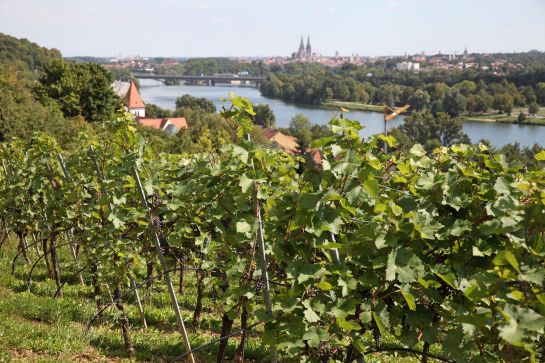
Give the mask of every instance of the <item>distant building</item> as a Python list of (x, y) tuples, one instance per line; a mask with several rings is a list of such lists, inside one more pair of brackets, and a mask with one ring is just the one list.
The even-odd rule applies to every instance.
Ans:
[(129, 110), (129, 112), (138, 118), (145, 117), (145, 105), (138, 91), (134, 82), (131, 82), (128, 92), (125, 98), (126, 98)]
[(292, 53), (292, 58), (299, 60), (310, 60), (313, 58), (312, 49), (309, 36), (307, 38), (307, 44), (305, 48), (303, 37), (302, 35), (301, 38), (299, 48), (297, 52)]
[(187, 129), (188, 125), (186, 120), (184, 117), (172, 118), (145, 118), (145, 105), (134, 83), (128, 82), (115, 81), (112, 85), (113, 90), (120, 98), (125, 99), (129, 109), (129, 111), (141, 125), (148, 127), (162, 130), (170, 134), (175, 134), (181, 129)]
[(299, 152), (299, 145), (295, 137), (286, 135), (276, 129), (268, 128), (264, 128), (263, 131), (264, 136), (269, 140), (276, 146), (286, 152), (292, 154)]
[(183, 116), (178, 118), (138, 118), (138, 122), (142, 125), (148, 127), (162, 130), (170, 134), (175, 134), (181, 129), (187, 129), (188, 125), (186, 120)]
[(400, 62), (402, 63), (397, 63), (396, 68), (399, 71), (419, 71), (420, 67), (420, 65), (419, 63), (407, 62)]
[(129, 82), (115, 81), (111, 86), (114, 91), (119, 98), (124, 99), (129, 109), (129, 112), (137, 118), (140, 117), (145, 117), (145, 105), (137, 89), (135, 84), (133, 82)]

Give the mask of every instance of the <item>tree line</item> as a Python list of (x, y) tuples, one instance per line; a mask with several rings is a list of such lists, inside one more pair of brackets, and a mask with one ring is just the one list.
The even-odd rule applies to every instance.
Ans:
[(392, 107), (411, 104), (413, 110), (419, 111), (429, 109), (435, 113), (442, 112), (455, 116), (466, 113), (482, 113), (490, 111), (498, 111), (502, 113), (511, 113), (514, 107), (530, 107), (534, 114), (545, 104), (545, 73), (543, 69), (537, 68), (519, 72), (503, 77), (493, 77), (487, 74), (473, 70), (457, 71), (438, 71), (415, 73), (394, 71), (382, 68), (347, 65), (337, 69), (331, 69), (315, 64), (290, 64), (277, 69), (261, 85), (260, 90), (264, 96), (283, 99), (290, 102), (310, 104), (322, 104), (333, 99), (368, 104), (386, 104)]

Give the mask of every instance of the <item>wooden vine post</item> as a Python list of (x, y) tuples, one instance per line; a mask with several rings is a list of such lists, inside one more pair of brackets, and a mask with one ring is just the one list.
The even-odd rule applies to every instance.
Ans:
[[(261, 276), (263, 284), (263, 295), (266, 314), (270, 317), (272, 317), (272, 304), (271, 300), (269, 279), (267, 267), (266, 250), (263, 232), (263, 225), (261, 215), (261, 207), (257, 195), (257, 185), (254, 186), (255, 214), (258, 222), (257, 235), (257, 243)], [(276, 347), (273, 343), (271, 346), (271, 363), (277, 363), (276, 351)]]
[(169, 271), (169, 269), (163, 254), (159, 238), (153, 220), (152, 214), (146, 199), (146, 195), (142, 185), (138, 171), (134, 166), (133, 170), (138, 190), (140, 195), (143, 208), (145, 209), (148, 216), (149, 224), (156, 249), (161, 265), (166, 282), (168, 291), (171, 299), (172, 308), (173, 308), (182, 337), (184, 346), (187, 352), (191, 352), (188, 356), (190, 363), (196, 363), (192, 351), (189, 339), (181, 313), (175, 291)]
[[(72, 257), (76, 267), (79, 280), (80, 280), (81, 285), (85, 285), (85, 282), (81, 273), (76, 252), (72, 237), (73, 237), (72, 229), (68, 229), (70, 230), (65, 231), (65, 236), (69, 245)], [(71, 176), (66, 166), (63, 158), (61, 154), (57, 152), (57, 156), (65, 177), (67, 181), (72, 182)]]

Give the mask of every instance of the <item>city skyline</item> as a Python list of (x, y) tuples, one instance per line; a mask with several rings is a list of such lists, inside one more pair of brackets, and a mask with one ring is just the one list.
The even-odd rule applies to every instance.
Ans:
[(212, 56), (245, 57), (289, 56), (297, 49), (301, 35), (312, 40), (313, 52), (332, 57), (338, 50), (340, 55), (381, 56), (426, 53), (462, 53), (466, 47), (471, 52), (488, 53), (538, 50), (545, 51), (545, 23), (540, 19), (545, 13), (545, 2), (534, 0), (514, 2), (507, 0), (458, 1), (406, 0), (376, 2), (366, 1), (331, 1), (321, 0), (277, 1), (271, 6), (246, 0), (232, 1), (228, 3), (217, 0), (158, 0), (119, 0), (114, 2), (103, 0), (87, 3), (64, 0), (0, 0), (0, 32), (21, 38), (26, 38), (43, 46), (60, 49), (64, 56), (94, 56), (101, 57), (128, 56), (205, 57)]

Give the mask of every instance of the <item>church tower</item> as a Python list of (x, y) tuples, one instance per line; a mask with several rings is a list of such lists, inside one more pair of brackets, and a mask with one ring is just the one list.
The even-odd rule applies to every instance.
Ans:
[(299, 49), (297, 53), (297, 58), (300, 58), (298, 59), (304, 58), (305, 54), (305, 49), (304, 45), (303, 36), (301, 36), (301, 39)]
[(310, 42), (310, 39), (308, 35), (307, 37), (306, 54), (307, 57), (310, 58), (312, 57), (312, 50)]

